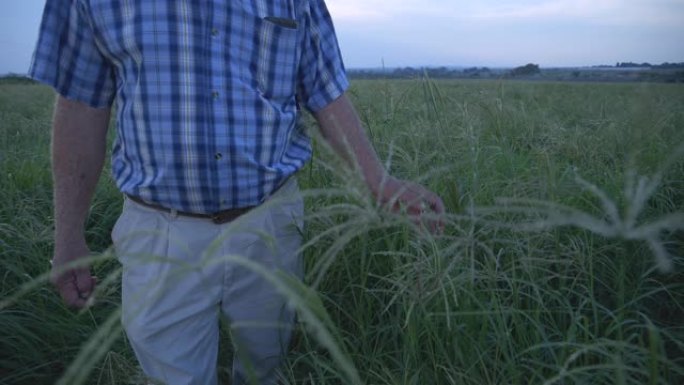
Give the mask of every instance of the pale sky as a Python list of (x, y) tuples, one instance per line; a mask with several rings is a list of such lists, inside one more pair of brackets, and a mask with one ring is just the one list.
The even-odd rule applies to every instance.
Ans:
[[(543, 66), (579, 66), (614, 63), (621, 61), (648, 62), (684, 62), (684, 0), (326, 0), (337, 30), (347, 68), (379, 67), (383, 61), (387, 67), (408, 66), (516, 66), (532, 62)], [(0, 73), (26, 73), (38, 31), (44, 0), (0, 0), (2, 4), (0, 16)]]

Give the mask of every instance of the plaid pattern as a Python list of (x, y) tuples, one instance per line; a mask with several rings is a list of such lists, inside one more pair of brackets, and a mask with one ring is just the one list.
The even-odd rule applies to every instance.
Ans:
[(108, 107), (116, 100), (117, 135), (112, 154), (112, 172), (120, 190), (149, 202), (188, 212), (204, 213), (259, 204), (284, 180), (302, 167), (311, 157), (310, 139), (298, 123), (298, 104), (312, 111), (321, 109), (341, 95), (348, 85), (331, 19), (323, 0), (49, 0), (46, 4), (38, 42), (29, 74), (33, 78), (51, 85), (63, 96), (97, 107)]

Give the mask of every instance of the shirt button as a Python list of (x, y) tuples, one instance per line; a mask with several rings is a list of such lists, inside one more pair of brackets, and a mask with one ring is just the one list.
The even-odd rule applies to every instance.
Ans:
[(221, 160), (223, 156), (222, 153), (216, 153), (215, 155), (215, 159), (217, 160)]
[(211, 35), (214, 37), (218, 36), (219, 32), (220, 31), (216, 28), (212, 28), (211, 31)]
[(215, 100), (217, 100), (219, 97), (219, 92), (217, 91), (213, 91), (211, 94), (212, 98)]

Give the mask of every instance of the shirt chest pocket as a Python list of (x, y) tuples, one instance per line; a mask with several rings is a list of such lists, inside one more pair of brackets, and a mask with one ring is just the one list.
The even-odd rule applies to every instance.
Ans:
[(296, 20), (274, 17), (266, 17), (257, 20), (255, 42), (252, 63), (252, 70), (259, 92), (269, 99), (275, 101), (284, 101), (294, 96), (296, 89), (296, 79), (299, 62), (298, 27)]

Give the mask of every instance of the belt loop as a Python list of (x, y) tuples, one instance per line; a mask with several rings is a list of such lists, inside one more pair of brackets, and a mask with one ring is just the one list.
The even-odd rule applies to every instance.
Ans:
[(175, 209), (169, 209), (169, 214), (171, 219), (177, 219), (178, 215), (178, 211)]

